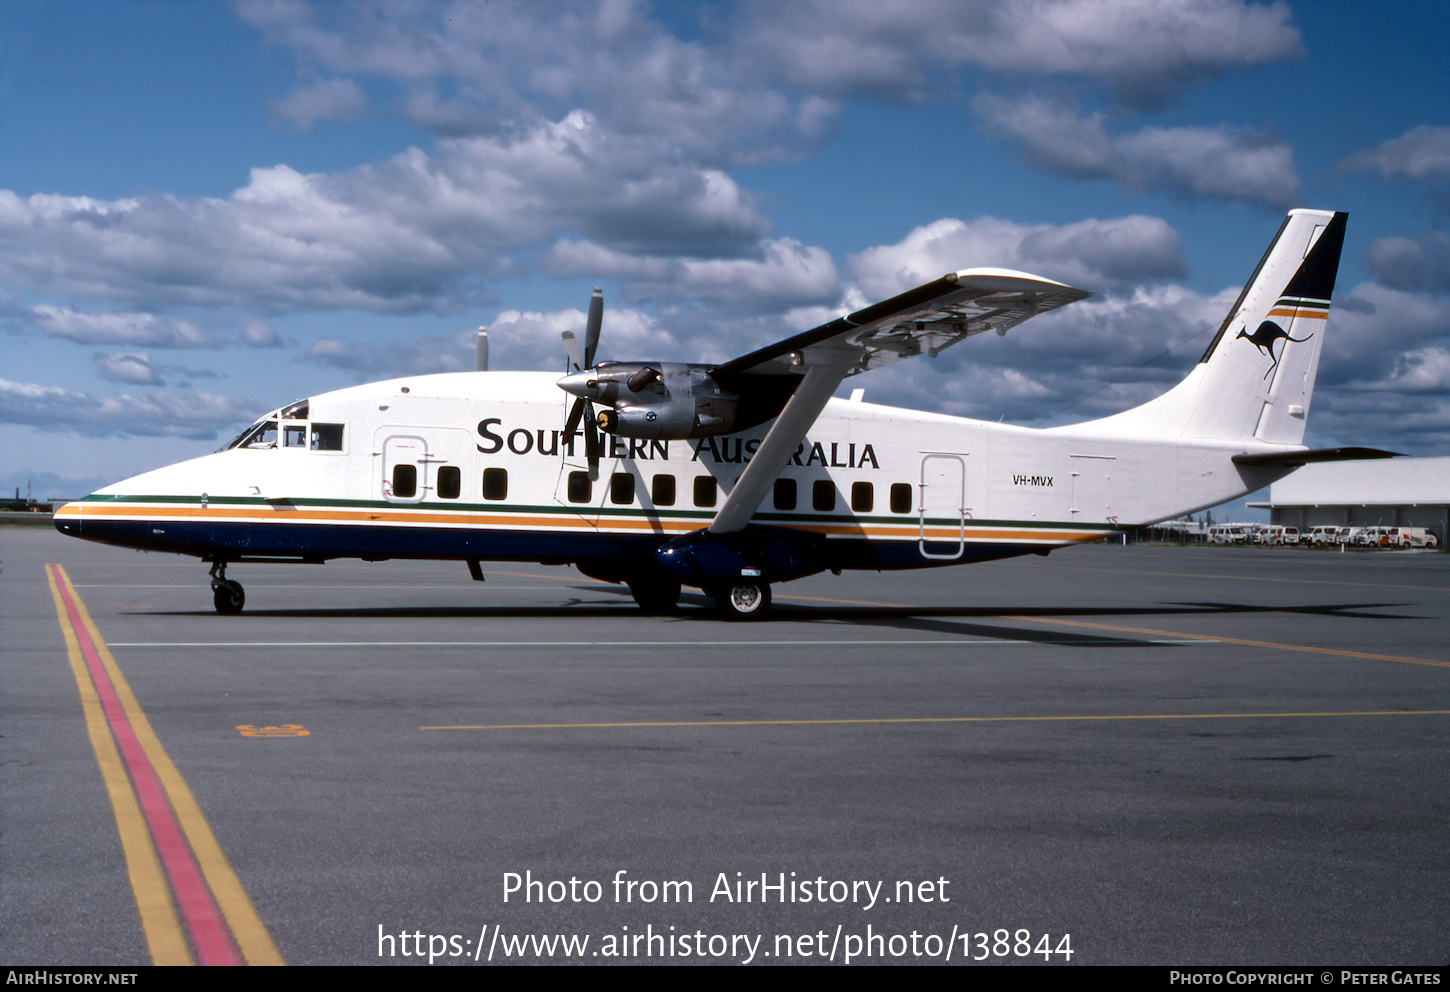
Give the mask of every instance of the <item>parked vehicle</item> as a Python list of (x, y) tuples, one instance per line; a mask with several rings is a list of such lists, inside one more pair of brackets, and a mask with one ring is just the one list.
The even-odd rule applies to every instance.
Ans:
[(1208, 538), (1210, 544), (1231, 545), (1238, 545), (1250, 543), (1255, 529), (1255, 525), (1241, 524), (1226, 524), (1210, 527)]
[(1438, 541), (1437, 537), (1425, 528), (1415, 527), (1388, 527), (1383, 529), (1384, 533), (1380, 541), (1381, 546), (1403, 548), (1438, 547)]
[(1264, 525), (1253, 536), (1254, 543), (1266, 546), (1296, 546), (1299, 542), (1299, 532), (1296, 527), (1281, 525)]

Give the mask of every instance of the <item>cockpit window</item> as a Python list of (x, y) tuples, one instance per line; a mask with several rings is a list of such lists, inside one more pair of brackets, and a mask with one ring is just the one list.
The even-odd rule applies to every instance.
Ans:
[(284, 420), (306, 420), (309, 416), (309, 399), (303, 399), (295, 402), (280, 411), (280, 418)]
[(239, 439), (236, 446), (242, 448), (257, 449), (276, 448), (278, 438), (278, 423), (274, 420), (267, 420), (256, 425)]
[(307, 444), (307, 424), (285, 424), (283, 428), (284, 447), (293, 448), (305, 448)]
[(322, 451), (343, 451), (343, 424), (312, 423), (311, 449)]

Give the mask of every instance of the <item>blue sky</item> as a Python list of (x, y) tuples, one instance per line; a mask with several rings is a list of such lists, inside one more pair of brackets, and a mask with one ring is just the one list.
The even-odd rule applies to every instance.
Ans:
[(862, 380), (868, 399), (1022, 424), (1069, 422), (1120, 410), (1162, 391), (1190, 367), (1289, 206), (1349, 210), (1348, 235), (1308, 441), (1383, 446), (1417, 455), (1450, 455), (1450, 128), (1442, 45), (1450, 18), (1442, 4), (1262, 4), (1215, 0), (804, 0), (794, 3), (559, 3), (45, 2), (0, 6), (0, 486), (62, 497), (212, 449), (257, 415), (298, 397), (371, 379), (471, 367), (471, 329), (490, 325), (494, 368), (561, 368), (560, 330), (580, 325), (590, 286), (603, 284), (608, 304), (602, 358), (722, 360), (956, 268), (1001, 264), (1091, 288), (1096, 297), (997, 338), (971, 340), (931, 361), (904, 362)]

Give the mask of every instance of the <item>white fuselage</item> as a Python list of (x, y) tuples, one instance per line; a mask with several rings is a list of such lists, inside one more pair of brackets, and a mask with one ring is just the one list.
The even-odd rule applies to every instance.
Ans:
[[(280, 420), (270, 439), (177, 464), (108, 487), (59, 511), (56, 524), (82, 537), (193, 554), (214, 560), (420, 557), (491, 560), (593, 561), (644, 552), (670, 538), (706, 527), (770, 426), (722, 437), (657, 442), (604, 435), (596, 477), (591, 480), (582, 433), (561, 437), (570, 402), (548, 373), (481, 372), (412, 377), (350, 388), (310, 398), (305, 420)], [(1214, 505), (1266, 484), (1285, 470), (1236, 468), (1231, 457), (1246, 450), (1243, 441), (1167, 439), (1102, 433), (1103, 422), (1040, 430), (834, 399), (820, 416), (754, 517), (753, 525), (812, 531), (840, 550), (832, 567), (920, 567), (1052, 549)], [(317, 450), (317, 437), (342, 426), (335, 450)]]

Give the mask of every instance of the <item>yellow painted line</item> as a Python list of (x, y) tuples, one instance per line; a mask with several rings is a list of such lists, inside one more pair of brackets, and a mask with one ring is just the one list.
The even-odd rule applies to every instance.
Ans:
[(1225, 636), (1143, 628), (1052, 618), (1017, 615), (1003, 615), (1002, 619), (1079, 627), (1094, 629), (1183, 638), (1281, 650), (1302, 652), (1450, 668), (1450, 662), (1436, 661), (1403, 656), (1353, 651), (1317, 646), (1292, 644), (1235, 638)]
[(69, 661), (78, 687), (89, 736), (117, 825), (131, 886), (151, 960), (155, 965), (192, 965), (194, 961), (170, 896), (170, 891), (130, 781), (114, 743), (95, 688), (86, 670), (77, 638), (68, 620), (65, 607), (54, 577), (48, 571), (48, 580), (67, 648)]
[(949, 717), (818, 719), (747, 720), (731, 721), (662, 721), (640, 722), (423, 726), (421, 731), (472, 730), (612, 729), (679, 728), (769, 726), (928, 724), (1002, 723), (1007, 722), (1076, 722), (1315, 718), (1411, 716), (1450, 716), (1450, 710), (1395, 711), (1357, 711), (1147, 714)]
[[(206, 881), (245, 960), (251, 965), (281, 965), (285, 963), (215, 837), (189, 788), (161, 744), (79, 595), (62, 568), (56, 565), (55, 570), (66, 585), (124, 710), (147, 757), (154, 768)], [(52, 590), (59, 605), (60, 597), (52, 577)]]
[[(1044, 623), (1175, 638), (1303, 652), (1440, 667), (1450, 667), (1450, 663), (1395, 655), (1351, 651), (1317, 646), (1292, 644), (1234, 638), (1215, 634), (1206, 634), (1095, 623), (1062, 619), (1021, 615), (999, 614), (998, 619)], [(798, 596), (789, 598), (812, 601), (887, 608), (913, 609), (906, 604)], [(994, 617), (974, 615), (974, 619), (989, 620)], [(1216, 615), (1208, 611), (1204, 615)]]
[(1269, 311), (1269, 316), (1282, 316), (1315, 319), (1327, 319), (1328, 314), (1327, 310), (1320, 310), (1304, 308), (1276, 308)]

